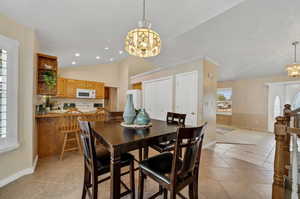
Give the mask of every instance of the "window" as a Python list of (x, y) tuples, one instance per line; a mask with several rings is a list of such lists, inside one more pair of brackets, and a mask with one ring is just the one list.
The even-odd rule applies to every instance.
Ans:
[(16, 41), (6, 37), (0, 35), (0, 153), (12, 150), (19, 146), (18, 139), (18, 49), (19, 43)]
[(0, 138), (5, 138), (7, 135), (7, 51), (3, 49), (0, 49)]
[(281, 116), (281, 106), (280, 97), (278, 96), (276, 96), (274, 102), (274, 116), (273, 114), (274, 118), (274, 119), (279, 116)]
[(217, 90), (217, 103), (216, 101), (217, 109), (217, 114), (231, 114), (232, 112), (232, 89), (230, 88), (222, 88)]
[(300, 93), (297, 93), (294, 98), (292, 105), (292, 110), (299, 108), (300, 108)]

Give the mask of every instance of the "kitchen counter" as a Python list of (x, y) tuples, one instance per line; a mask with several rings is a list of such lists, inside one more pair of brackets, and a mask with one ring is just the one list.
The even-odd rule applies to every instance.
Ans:
[(79, 114), (75, 113), (68, 113), (64, 112), (58, 113), (50, 113), (52, 112), (45, 114), (36, 114), (35, 118), (37, 119), (48, 118), (56, 118), (64, 116), (68, 114), (77, 115), (82, 115), (87, 116), (95, 114), (95, 113), (93, 110), (92, 112), (88, 112), (78, 113)]
[(36, 122), (38, 138), (38, 152), (39, 158), (47, 157), (52, 156), (56, 156), (60, 154), (62, 149), (64, 137), (64, 134), (60, 132), (61, 119), (63, 116), (70, 115), (76, 115), (91, 116), (95, 114), (95, 110), (90, 112), (78, 113), (68, 113), (64, 112), (58, 113), (36, 114)]

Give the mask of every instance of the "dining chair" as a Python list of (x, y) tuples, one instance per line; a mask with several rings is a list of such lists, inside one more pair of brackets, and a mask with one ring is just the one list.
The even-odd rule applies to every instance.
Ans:
[[(110, 176), (104, 178), (98, 181), (99, 176), (106, 174), (110, 172), (110, 152), (103, 147), (96, 150), (94, 132), (92, 131), (90, 122), (79, 119), (79, 124), (81, 129), (81, 133), (80, 135), (83, 147), (84, 165), (84, 179), (82, 195), (82, 199), (85, 199), (87, 194), (90, 199), (97, 199), (98, 193), (98, 184), (110, 179)], [(124, 182), (120, 181), (122, 186), (127, 190), (121, 194), (121, 198), (122, 197), (128, 194), (131, 194), (131, 199), (135, 198), (134, 168), (134, 156), (128, 153), (124, 153), (121, 157), (121, 167), (129, 166), (129, 171), (122, 173), (121, 176), (125, 175), (129, 173), (130, 179), (130, 189)]]
[[(168, 112), (167, 115), (166, 120), (167, 124), (171, 124), (176, 125), (183, 127), (185, 126), (185, 124), (186, 114), (182, 114), (170, 112)], [(171, 141), (159, 142), (161, 143), (156, 143), (150, 146), (152, 148), (157, 151), (161, 153), (164, 152), (169, 151), (174, 149), (174, 143), (177, 141), (175, 140), (169, 140)], [(148, 155), (146, 150), (145, 156), (146, 156), (145, 158), (147, 158), (147, 154)]]
[[(170, 193), (170, 198), (175, 199), (177, 194), (178, 195), (183, 198), (186, 198), (179, 192), (184, 188), (189, 185), (189, 198), (196, 199), (198, 198), (198, 181), (199, 167), (201, 155), (201, 151), (206, 123), (200, 127), (186, 128), (180, 127), (177, 131), (177, 136), (174, 153), (168, 152), (162, 153), (144, 160), (140, 164), (139, 175), (139, 179), (138, 198), (141, 199), (143, 198), (144, 186), (144, 181), (146, 176), (152, 179), (158, 183), (160, 188), (159, 191), (149, 198), (154, 198), (164, 193), (164, 198), (167, 198), (168, 190)], [(185, 149), (185, 151), (182, 158), (180, 158), (179, 153), (180, 149)]]
[(64, 114), (60, 120), (59, 130), (64, 136), (62, 150), (60, 156), (60, 160), (62, 160), (65, 152), (73, 151), (78, 150), (80, 154), (82, 154), (82, 150), (81, 148), (79, 135), (80, 129), (78, 123), (78, 117), (80, 117), (83, 113), (79, 111), (79, 110), (75, 108), (71, 108)]

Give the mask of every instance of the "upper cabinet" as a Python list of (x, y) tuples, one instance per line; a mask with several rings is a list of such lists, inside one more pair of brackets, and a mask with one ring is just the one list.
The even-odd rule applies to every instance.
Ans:
[(104, 99), (105, 96), (104, 83), (100, 82), (95, 82), (96, 98), (99, 99)]
[(86, 89), (95, 90), (96, 92), (96, 99), (104, 99), (104, 83), (100, 82), (88, 81), (82, 80), (78, 80), (62, 78), (58, 78), (58, 81), (57, 97), (72, 98), (76, 98), (77, 89)]
[(56, 95), (57, 93), (57, 57), (38, 53), (37, 56), (37, 76), (38, 74), (37, 81), (37, 94), (42, 95)]
[(140, 82), (138, 83), (132, 84), (132, 89), (142, 90), (142, 83)]
[(66, 79), (62, 78), (58, 78), (57, 81), (57, 95), (55, 96), (60, 97), (64, 97), (66, 94)]

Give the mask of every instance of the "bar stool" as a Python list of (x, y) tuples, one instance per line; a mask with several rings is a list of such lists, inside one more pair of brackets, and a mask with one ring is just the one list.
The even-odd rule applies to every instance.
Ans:
[(68, 110), (64, 116), (62, 116), (60, 124), (59, 130), (64, 136), (63, 144), (62, 149), (60, 156), (60, 160), (62, 160), (65, 152), (73, 151), (78, 150), (80, 154), (82, 154), (82, 150), (81, 148), (79, 134), (80, 130), (78, 122), (78, 117), (82, 116), (82, 112), (74, 108)]

